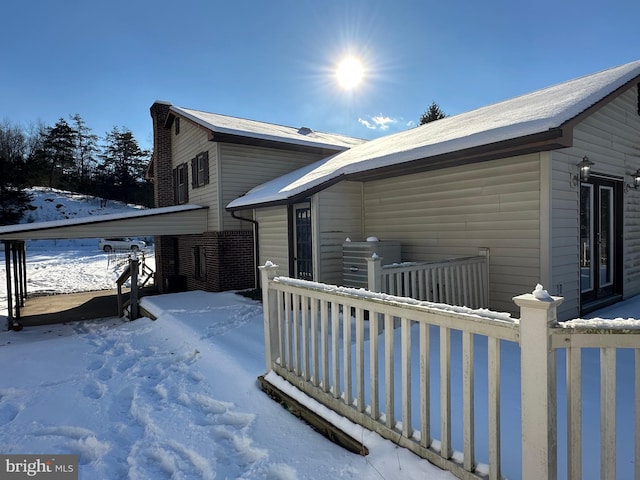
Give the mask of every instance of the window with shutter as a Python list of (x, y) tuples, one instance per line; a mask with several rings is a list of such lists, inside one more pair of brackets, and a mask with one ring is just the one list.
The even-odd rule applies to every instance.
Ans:
[(208, 151), (199, 153), (191, 162), (192, 176), (192, 187), (197, 188), (205, 185), (209, 183), (209, 162)]
[(185, 162), (174, 169), (174, 199), (176, 204), (182, 204), (188, 202), (188, 167)]

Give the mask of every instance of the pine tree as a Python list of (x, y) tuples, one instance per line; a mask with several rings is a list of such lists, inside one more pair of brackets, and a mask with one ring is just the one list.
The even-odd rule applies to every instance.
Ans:
[(419, 120), (419, 125), (422, 125), (447, 117), (446, 113), (443, 112), (439, 106), (439, 105), (434, 102), (433, 101), (428, 108), (421, 116)]
[(11, 125), (6, 121), (0, 124), (0, 225), (8, 225), (18, 223), (29, 206), (31, 199), (30, 195), (25, 191), (26, 183), (26, 154), (28, 146), (27, 138), (20, 128)]
[[(74, 140), (75, 132), (73, 128), (62, 118), (53, 126), (49, 128), (45, 131), (41, 149), (39, 153), (40, 159), (48, 165), (48, 187), (60, 187), (69, 182), (68, 179), (73, 178), (73, 168), (75, 164), (74, 150), (75, 144)], [(67, 181), (64, 181), (63, 176), (67, 176)]]
[(121, 129), (115, 127), (105, 135), (105, 143), (101, 157), (103, 161), (98, 168), (102, 188), (106, 196), (129, 202), (136, 202), (149, 205), (149, 197), (150, 187), (144, 176), (149, 161), (150, 153), (140, 148), (138, 143), (130, 130), (125, 127)]
[(97, 142), (99, 137), (91, 132), (91, 128), (87, 126), (80, 114), (70, 115), (73, 130), (74, 150), (75, 174), (77, 179), (79, 190), (85, 193), (90, 193), (89, 185), (91, 176), (97, 162), (96, 158), (98, 151)]

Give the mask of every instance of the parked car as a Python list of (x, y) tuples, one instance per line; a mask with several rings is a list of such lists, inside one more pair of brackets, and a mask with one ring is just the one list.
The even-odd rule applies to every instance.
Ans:
[(116, 237), (114, 238), (105, 238), (99, 239), (98, 248), (106, 252), (122, 250), (128, 250), (135, 251), (146, 248), (146, 242), (139, 240), (135, 240), (131, 238), (125, 237)]

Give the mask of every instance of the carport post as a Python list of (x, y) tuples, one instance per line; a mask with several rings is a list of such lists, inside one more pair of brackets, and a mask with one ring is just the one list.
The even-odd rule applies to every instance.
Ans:
[(18, 320), (20, 319), (20, 314), (21, 302), (20, 298), (21, 282), (19, 275), (18, 258), (17, 243), (14, 242), (12, 254), (13, 258), (14, 270), (14, 281), (16, 301), (15, 302), (15, 308), (16, 312), (15, 319)]
[(5, 263), (7, 291), (8, 311), (8, 322), (7, 329), (10, 330), (13, 325), (13, 310), (12, 299), (11, 276), (11, 265), (10, 256), (11, 242), (6, 241), (2, 240), (5, 248)]
[(27, 294), (27, 279), (26, 256), (26, 250), (25, 241), (20, 241), (20, 268), (21, 290), (21, 305), (24, 307)]

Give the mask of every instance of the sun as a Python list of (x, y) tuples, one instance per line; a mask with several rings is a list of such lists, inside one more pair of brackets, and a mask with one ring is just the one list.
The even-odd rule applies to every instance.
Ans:
[(339, 63), (336, 71), (336, 75), (338, 82), (342, 88), (350, 90), (358, 86), (362, 81), (364, 74), (364, 68), (361, 61), (355, 57), (350, 56), (345, 58)]

